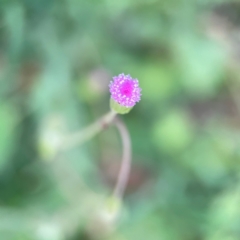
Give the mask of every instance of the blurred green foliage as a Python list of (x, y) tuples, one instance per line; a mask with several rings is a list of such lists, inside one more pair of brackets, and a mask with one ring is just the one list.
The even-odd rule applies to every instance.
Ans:
[[(240, 240), (240, 147), (240, 74), (239, 70), (240, 58), (239, 38), (240, 4), (236, 1), (204, 0), (193, 1), (189, 0), (124, 0), (119, 1), (97, 0), (0, 0), (0, 240), (74, 240), (81, 239), (142, 240)], [(119, 221), (109, 230), (111, 218), (104, 213), (104, 207), (116, 181), (121, 155), (121, 144), (114, 128), (110, 128), (89, 142), (64, 153), (57, 162), (50, 159), (64, 134), (73, 133), (83, 128), (109, 110), (109, 100), (108, 85), (111, 77), (123, 72), (139, 79), (142, 90), (142, 99), (130, 113), (123, 117), (131, 135), (133, 148), (133, 166), (126, 193), (121, 208)], [(119, 209), (120, 202), (112, 204)], [(110, 234), (104, 236), (105, 229)]]

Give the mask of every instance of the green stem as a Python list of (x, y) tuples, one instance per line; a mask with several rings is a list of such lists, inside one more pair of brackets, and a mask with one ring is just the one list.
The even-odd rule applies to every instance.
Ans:
[(120, 118), (116, 118), (115, 120), (115, 124), (120, 134), (121, 140), (122, 140), (122, 144), (123, 152), (121, 165), (117, 181), (113, 194), (116, 197), (120, 199), (121, 199), (124, 193), (127, 183), (129, 179), (130, 172), (131, 166), (131, 152), (132, 154), (131, 146), (131, 142), (130, 135), (127, 128), (124, 123)]
[(120, 134), (122, 142), (123, 152), (122, 161), (117, 181), (116, 185), (113, 192), (114, 196), (121, 199), (125, 190), (129, 177), (131, 165), (131, 142), (129, 133), (125, 125), (120, 118), (116, 118), (117, 112), (111, 111), (98, 120), (84, 129), (65, 138), (59, 150), (58, 155), (62, 152), (74, 147), (78, 145), (78, 146), (86, 142), (92, 138), (97, 134), (106, 128), (112, 123), (114, 122)]
[(113, 121), (116, 115), (116, 113), (112, 111), (111, 111), (105, 115), (97, 121), (92, 124), (84, 129), (67, 137), (66, 138), (63, 142), (61, 146), (60, 151), (64, 151), (68, 149), (72, 148), (77, 145), (81, 145), (82, 144), (90, 139), (109, 126)]

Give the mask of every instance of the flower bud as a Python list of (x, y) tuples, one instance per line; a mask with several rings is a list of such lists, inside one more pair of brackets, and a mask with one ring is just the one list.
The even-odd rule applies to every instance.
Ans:
[(140, 101), (141, 93), (141, 88), (139, 87), (139, 83), (137, 79), (134, 79), (129, 75), (120, 74), (120, 75), (113, 77), (113, 81), (111, 81), (109, 85), (109, 89), (111, 94), (110, 105), (111, 109), (117, 113), (121, 114), (125, 114), (129, 112), (133, 107), (136, 103)]

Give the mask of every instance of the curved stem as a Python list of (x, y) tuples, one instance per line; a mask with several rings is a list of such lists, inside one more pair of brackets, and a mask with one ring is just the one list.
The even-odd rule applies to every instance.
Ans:
[(115, 188), (113, 193), (115, 197), (121, 198), (125, 190), (129, 176), (131, 165), (131, 145), (130, 136), (128, 131), (125, 125), (121, 119), (116, 117), (116, 113), (112, 111), (110, 112), (83, 130), (69, 136), (63, 141), (59, 150), (58, 154), (63, 151), (68, 150), (68, 149), (77, 146), (75, 145), (80, 145), (87, 141), (106, 128), (112, 123), (114, 122), (120, 134), (122, 142), (123, 151), (122, 162), (117, 181)]
[(131, 164), (131, 142), (129, 133), (124, 123), (120, 118), (116, 118), (115, 120), (115, 124), (120, 134), (122, 141), (123, 152), (121, 168), (120, 169), (117, 182), (113, 193), (115, 197), (122, 198), (124, 192), (128, 181), (130, 172)]
[(111, 124), (114, 119), (116, 115), (116, 113), (112, 111), (111, 111), (105, 115), (97, 121), (82, 130), (67, 137), (66, 138), (63, 142), (60, 148), (60, 151), (63, 151), (73, 147), (77, 145), (80, 145), (87, 141), (106, 128)]

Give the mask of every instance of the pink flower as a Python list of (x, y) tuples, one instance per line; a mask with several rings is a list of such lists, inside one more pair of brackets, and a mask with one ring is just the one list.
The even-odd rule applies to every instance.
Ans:
[(137, 79), (134, 79), (129, 75), (120, 74), (120, 75), (113, 77), (113, 81), (110, 82), (109, 87), (111, 95), (111, 98), (116, 102), (123, 106), (130, 108), (137, 104), (135, 103), (140, 101), (141, 92), (141, 88), (139, 87), (139, 83)]

